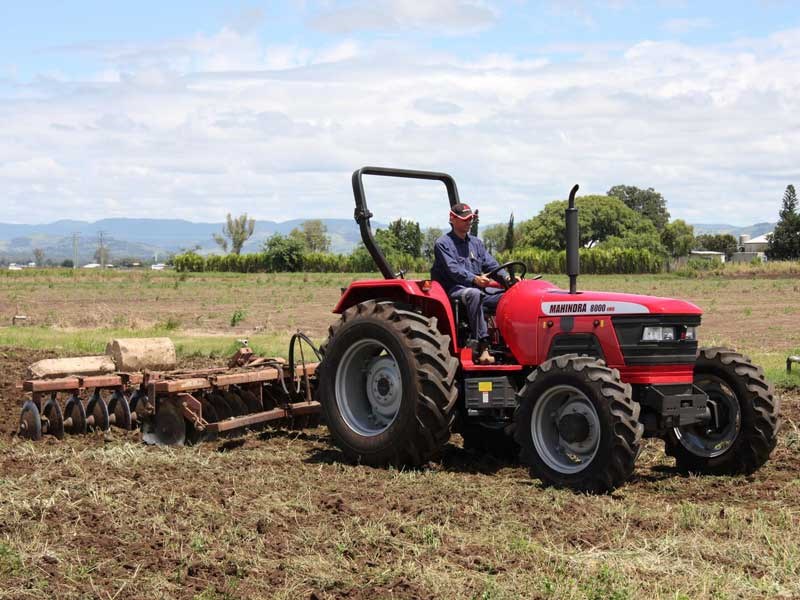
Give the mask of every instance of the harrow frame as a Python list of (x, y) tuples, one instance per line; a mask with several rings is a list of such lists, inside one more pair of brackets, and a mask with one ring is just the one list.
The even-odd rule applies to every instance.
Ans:
[[(20, 436), (38, 440), (45, 433), (61, 439), (65, 429), (90, 430), (94, 429), (107, 430), (113, 425), (127, 430), (154, 422), (162, 408), (177, 411), (197, 435), (185, 437), (189, 441), (199, 441), (205, 435), (214, 435), (232, 432), (268, 423), (284, 422), (294, 429), (315, 424), (314, 416), (321, 412), (319, 401), (313, 400), (318, 362), (288, 365), (280, 359), (254, 358), (248, 348), (243, 348), (233, 358), (229, 367), (192, 370), (167, 371), (121, 372), (105, 375), (64, 377), (53, 379), (28, 379), (18, 386), (31, 397), (24, 402), (20, 422)], [(212, 419), (202, 409), (209, 405), (214, 394), (249, 393), (248, 411), (241, 415), (243, 403), (236, 403), (237, 408), (231, 417)], [(62, 418), (62, 409), (57, 401), (60, 394), (69, 394), (68, 402), (80, 402), (84, 419)], [(108, 415), (110, 402), (103, 398), (104, 391), (112, 402), (127, 404), (127, 418), (117, 423), (114, 414)], [(43, 413), (50, 400), (56, 403), (57, 417), (52, 421)], [(105, 419), (87, 413), (95, 409), (97, 415), (105, 414)], [(53, 416), (51, 404), (47, 411)]]

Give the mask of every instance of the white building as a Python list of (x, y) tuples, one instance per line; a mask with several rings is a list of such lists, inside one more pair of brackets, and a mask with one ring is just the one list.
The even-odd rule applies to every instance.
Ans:
[(726, 254), (723, 252), (712, 251), (702, 250), (690, 250), (690, 257), (694, 257), (717, 261), (721, 263), (726, 263)]
[(769, 232), (755, 238), (750, 239), (741, 239), (740, 245), (744, 253), (753, 253), (764, 252), (768, 249), (769, 243), (767, 237), (774, 232)]

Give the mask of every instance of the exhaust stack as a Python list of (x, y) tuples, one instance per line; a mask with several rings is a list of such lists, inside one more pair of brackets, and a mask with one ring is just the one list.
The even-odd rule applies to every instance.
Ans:
[(570, 282), (570, 294), (577, 294), (577, 279), (580, 270), (579, 249), (579, 237), (578, 210), (575, 206), (575, 196), (580, 186), (576, 184), (572, 189), (569, 196), (568, 207), (565, 211), (566, 229), (566, 260), (567, 272)]

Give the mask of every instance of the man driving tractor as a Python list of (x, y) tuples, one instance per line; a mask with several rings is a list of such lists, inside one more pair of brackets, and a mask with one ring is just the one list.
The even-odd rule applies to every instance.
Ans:
[[(449, 215), (451, 231), (436, 240), (434, 250), (435, 258), (431, 273), (432, 279), (440, 283), (450, 298), (460, 300), (466, 307), (471, 331), (476, 340), (475, 359), (478, 364), (491, 364), (496, 361), (489, 351), (489, 338), (484, 310), (494, 310), (503, 294), (503, 290), (491, 287), (492, 280), (484, 274), (498, 267), (499, 263), (489, 253), (480, 239), (469, 234), (470, 229), (475, 215), (470, 207), (462, 202), (452, 206)], [(496, 274), (509, 282), (509, 275), (504, 269)]]

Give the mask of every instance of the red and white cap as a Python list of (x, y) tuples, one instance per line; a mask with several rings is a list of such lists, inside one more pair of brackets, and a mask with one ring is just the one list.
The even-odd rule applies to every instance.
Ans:
[(467, 204), (461, 203), (457, 203), (451, 207), (450, 212), (450, 216), (459, 219), (463, 221), (472, 220), (475, 216), (471, 208)]

